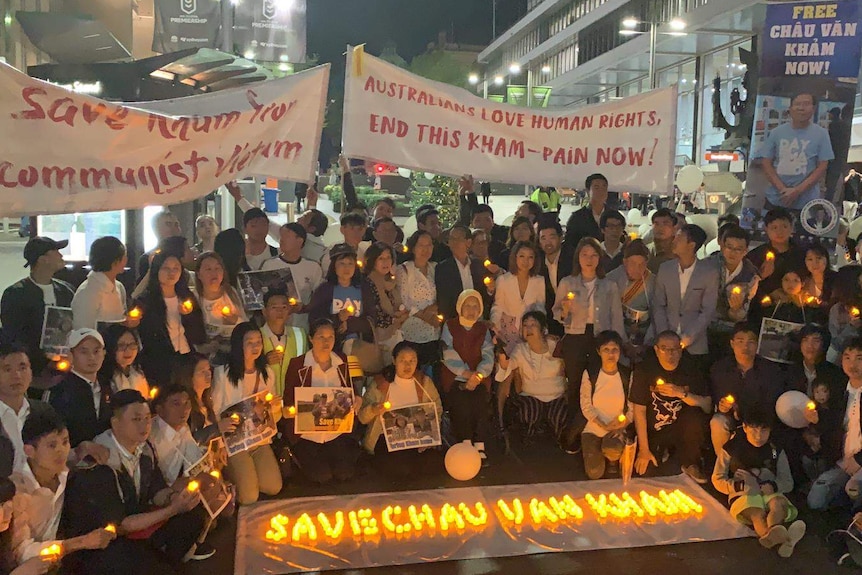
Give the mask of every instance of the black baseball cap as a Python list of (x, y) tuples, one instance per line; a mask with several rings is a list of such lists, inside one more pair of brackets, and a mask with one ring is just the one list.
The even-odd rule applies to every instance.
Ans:
[(37, 236), (28, 240), (24, 250), (24, 257), (26, 261), (24, 267), (32, 266), (41, 256), (53, 250), (60, 250), (64, 248), (69, 244), (68, 240), (57, 241), (51, 238), (42, 236)]

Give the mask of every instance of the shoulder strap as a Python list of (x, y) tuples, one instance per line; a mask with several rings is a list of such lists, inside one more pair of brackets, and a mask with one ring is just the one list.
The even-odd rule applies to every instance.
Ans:
[(272, 257), (274, 257), (278, 255), (278, 249), (270, 245), (269, 246), (269, 252)]
[(292, 333), (293, 333), (296, 344), (297, 356), (304, 355), (306, 352), (306, 339), (304, 331), (300, 327), (291, 326)]

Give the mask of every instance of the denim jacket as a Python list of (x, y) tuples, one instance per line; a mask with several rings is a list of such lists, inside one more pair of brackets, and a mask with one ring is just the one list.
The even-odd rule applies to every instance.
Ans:
[[(589, 298), (589, 291), (583, 281), (581, 276), (570, 276), (561, 279), (557, 289), (556, 299), (553, 309), (554, 317), (564, 325), (566, 334), (581, 334), (585, 333), (588, 317), (587, 303)], [(593, 296), (593, 332), (598, 333), (605, 330), (612, 330), (617, 332), (621, 337), (625, 338), (621, 297), (617, 285), (612, 281), (606, 278), (596, 278)], [(562, 317), (562, 302), (566, 299), (569, 292), (576, 294), (568, 318), (564, 321)]]

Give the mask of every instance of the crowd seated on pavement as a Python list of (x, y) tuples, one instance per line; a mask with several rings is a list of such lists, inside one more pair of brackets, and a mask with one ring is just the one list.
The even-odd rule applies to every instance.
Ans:
[[(766, 242), (752, 249), (750, 232), (732, 221), (721, 225), (716, 252), (705, 254), (708, 233), (669, 208), (652, 214), (649, 244), (625, 234), (626, 216), (608, 203), (608, 177), (594, 173), (584, 182), (588, 200), (562, 227), (556, 202), (522, 202), (509, 228), (496, 223), (492, 207), (477, 202), (471, 177), (461, 179), (461, 213), (445, 230), (436, 206), (416, 210), (417, 231), (406, 238), (385, 201), (366, 214), (349, 202), (340, 223), (343, 241), (326, 248), (315, 187), (307, 189), (305, 212), (281, 227), (230, 189), (244, 211), (242, 230), (218, 230), (205, 216), (197, 219), (200, 242), (192, 253), (176, 218), (166, 211), (155, 220), (161, 248), (141, 257), (136, 285), (126, 287), (117, 279), (128, 263), (126, 248), (117, 238), (103, 237), (91, 244), (89, 277), (77, 287), (53, 277), (63, 266), (64, 241), (33, 236), (23, 250), (29, 275), (4, 291), (0, 307), (0, 532), (0, 575), (47, 573), (182, 573), (184, 563), (214, 555), (208, 536), (233, 505), (212, 522), (190, 470), (204, 454), (214, 453), (210, 474), (223, 481), (237, 507), (277, 496), (292, 485), (351, 482), (361, 468), (399, 482), (412, 474), (444, 474), (444, 447), (465, 440), (475, 443), (489, 475), (510, 450), (543, 443), (559, 453), (561, 465), (582, 465), (587, 479), (620, 477), (622, 452), (636, 444), (632, 472), (641, 477), (674, 470), (715, 491), (735, 520), (752, 527), (762, 545), (788, 558), (807, 529), (799, 514), (838, 508), (848, 516), (862, 506), (862, 273), (853, 253), (835, 261), (836, 250), (793, 240), (794, 212), (774, 207), (764, 216)], [(353, 393), (354, 427), (333, 432), (294, 433), (295, 398), (303, 387), (342, 388)], [(389, 409), (433, 403), (443, 446), (389, 452), (383, 429)], [(265, 392), (267, 401), (254, 417), (270, 418), (277, 432), (263, 444), (227, 455), (225, 438), (244, 427), (233, 406)], [(39, 346), (47, 306), (70, 308), (72, 326), (62, 354), (48, 353)], [(237, 280), (244, 271), (289, 269), (292, 281), (269, 289), (255, 308)], [(790, 390), (810, 398), (804, 429), (791, 428), (778, 417), (777, 399)], [(763, 346), (763, 336), (777, 320), (795, 326), (779, 352)], [(344, 162), (345, 193), (350, 201), (351, 175)], [(280, 245), (270, 250), (267, 235)]]

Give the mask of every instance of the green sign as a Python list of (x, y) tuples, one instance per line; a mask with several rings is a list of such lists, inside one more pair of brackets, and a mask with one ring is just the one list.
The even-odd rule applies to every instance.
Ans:
[(505, 96), (503, 95), (491, 95), (489, 94), (487, 98), (490, 101), (501, 103), (505, 103)]
[(509, 85), (507, 88), (507, 103), (517, 106), (526, 106), (526, 86), (518, 85)]
[(537, 86), (532, 88), (532, 96), (531, 107), (542, 108), (547, 108), (551, 93), (552, 88), (548, 86)]

